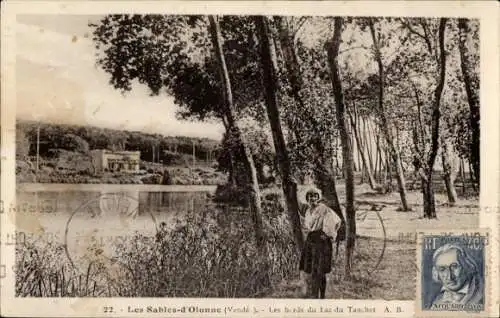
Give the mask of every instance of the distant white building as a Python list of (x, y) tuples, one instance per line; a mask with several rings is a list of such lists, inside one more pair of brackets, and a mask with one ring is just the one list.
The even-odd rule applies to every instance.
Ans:
[(91, 152), (93, 164), (97, 172), (98, 171), (103, 171), (122, 172), (135, 173), (139, 171), (140, 155), (140, 151), (113, 151), (100, 149), (98, 150), (92, 150)]

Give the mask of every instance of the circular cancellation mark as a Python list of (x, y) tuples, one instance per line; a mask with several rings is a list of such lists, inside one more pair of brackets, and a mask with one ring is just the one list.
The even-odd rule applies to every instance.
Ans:
[(66, 224), (64, 236), (65, 252), (70, 262), (75, 269), (82, 273), (89, 271), (91, 266), (104, 266), (111, 270), (121, 267), (120, 262), (115, 257), (118, 250), (129, 244), (135, 244), (136, 235), (155, 236), (158, 230), (155, 216), (149, 211), (139, 211), (139, 191), (134, 192), (104, 193), (84, 203), (72, 212)]
[[(356, 221), (358, 228), (361, 222), (370, 221), (372, 222), (372, 227), (376, 228), (380, 226), (381, 234), (382, 235), (381, 246), (377, 244), (370, 243), (370, 249), (375, 252), (374, 257), (370, 258), (369, 264), (372, 263), (372, 265), (361, 269), (369, 275), (370, 275), (379, 269), (380, 265), (383, 261), (386, 249), (387, 243), (387, 234), (384, 222), (382, 217), (379, 211), (375, 210), (368, 210), (356, 214)], [(360, 253), (355, 246), (354, 253), (355, 258), (357, 253)], [(376, 238), (373, 242), (377, 242)]]

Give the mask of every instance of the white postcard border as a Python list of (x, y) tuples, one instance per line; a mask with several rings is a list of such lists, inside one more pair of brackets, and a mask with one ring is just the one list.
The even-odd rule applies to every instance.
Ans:
[[(393, 1), (318, 2), (244, 1), (209, 1), (205, 2), (173, 1), (110, 1), (104, 2), (58, 1), (54, 2), (36, 1), (11, 1), (2, 4), (2, 51), (1, 168), (1, 196), (5, 213), (1, 214), (1, 233), (3, 242), (7, 233), (14, 233), (13, 214), (8, 213), (8, 207), (15, 202), (15, 110), (16, 100), (15, 77), (16, 49), (15, 44), (16, 28), (16, 14), (79, 14), (128, 13), (235, 14), (340, 15), (361, 16), (366, 15), (401, 16), (434, 16), (445, 15), (451, 17), (464, 16), (481, 19), (481, 201), (480, 227), (488, 227), (491, 232), (492, 268), (490, 282), (498, 282), (499, 257), (498, 226), (499, 166), (499, 73), (499, 42), (498, 5), (493, 1), (462, 1), (455, 3), (448, 1)], [(414, 301), (356, 300), (248, 299), (142, 298), (138, 299), (120, 298), (79, 299), (47, 298), (14, 298), (14, 276), (12, 270), (14, 262), (14, 246), (2, 246), (1, 263), (5, 265), (5, 276), (1, 281), (1, 298), (2, 316), (94, 316), (98, 317), (115, 316), (101, 312), (104, 305), (125, 310), (117, 312), (118, 316), (127, 317), (147, 316), (125, 312), (128, 306), (156, 305), (174, 306), (221, 307), (246, 305), (264, 310), (256, 316), (285, 317), (285, 312), (270, 313), (269, 308), (322, 306), (339, 307), (372, 305), (377, 307), (377, 313), (371, 316), (406, 317), (414, 314)], [(498, 316), (499, 286), (492, 283), (490, 316)], [(401, 307), (401, 313), (384, 313), (385, 306)], [(309, 313), (308, 316), (332, 316), (332, 313)], [(354, 316), (345, 311), (335, 316)], [(196, 312), (190, 312), (186, 317), (198, 316)], [(359, 317), (371, 317), (369, 313), (363, 313)], [(302, 316), (305, 314), (286, 314), (286, 316)]]

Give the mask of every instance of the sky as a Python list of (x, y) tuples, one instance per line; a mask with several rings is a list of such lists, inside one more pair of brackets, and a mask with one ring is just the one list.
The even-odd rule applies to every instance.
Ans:
[(17, 55), (16, 76), (17, 92), (17, 119), (38, 120), (46, 122), (94, 126), (125, 130), (136, 130), (167, 135), (177, 135), (193, 137), (206, 137), (220, 140), (223, 132), (222, 124), (212, 123), (181, 121), (175, 118), (178, 107), (170, 96), (164, 95), (151, 97), (147, 88), (141, 85), (134, 86), (132, 90), (124, 95), (109, 85), (109, 76), (95, 65), (95, 49), (90, 37), (91, 30), (88, 26), (88, 22), (97, 22), (101, 16), (78, 15), (19, 15), (17, 19), (16, 51)]
[[(205, 137), (221, 140), (223, 129), (221, 124), (178, 120), (175, 115), (178, 108), (172, 97), (162, 94), (151, 98), (147, 87), (138, 84), (129, 92), (124, 95), (109, 84), (109, 75), (95, 65), (95, 49), (91, 39), (91, 29), (88, 22), (97, 22), (103, 17), (99, 15), (60, 15), (17, 15), (17, 118), (67, 124), (88, 125), (125, 130), (136, 130), (167, 135), (178, 135), (194, 137)], [(344, 30), (341, 51), (340, 60), (347, 63), (352, 71), (359, 72), (364, 76), (376, 73), (376, 67), (369, 50), (358, 48), (350, 51), (348, 42), (354, 39), (354, 47), (371, 46), (371, 39), (368, 32), (360, 32), (351, 27)], [(301, 31), (300, 38), (305, 43), (320, 41), (331, 36), (328, 26), (321, 18), (316, 23), (308, 22)], [(391, 52), (383, 52), (387, 56), (392, 56)]]

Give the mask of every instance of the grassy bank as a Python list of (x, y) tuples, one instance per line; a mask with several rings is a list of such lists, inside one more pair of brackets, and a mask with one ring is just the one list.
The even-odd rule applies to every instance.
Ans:
[(268, 293), (280, 282), (294, 279), (297, 275), (297, 255), (286, 218), (266, 209), (264, 226), (270, 249), (267, 257), (263, 257), (261, 252), (255, 245), (249, 212), (235, 207), (223, 207), (211, 206), (202, 212), (192, 213), (181, 219), (170, 229), (159, 231), (155, 237), (139, 234), (111, 243), (112, 256), (108, 256), (104, 251), (106, 247), (96, 244), (89, 245), (81, 255), (72, 256), (74, 263), (80, 265), (75, 269), (66, 255), (62, 244), (43, 240), (26, 241), (16, 247), (16, 295), (23, 297), (31, 296), (36, 297), (62, 296), (71, 297), (260, 297)]
[(92, 184), (155, 184), (178, 185), (217, 185), (225, 183), (227, 178), (224, 174), (209, 166), (203, 166), (191, 168), (186, 166), (166, 166), (144, 162), (142, 163), (140, 172), (136, 173), (110, 172), (102, 172), (96, 173), (92, 167), (88, 164), (88, 158), (74, 153), (66, 153), (63, 157), (54, 159), (42, 159), (39, 166), (38, 176), (36, 173), (35, 165), (29, 162), (20, 160), (16, 160), (16, 179), (18, 183), (30, 183), (34, 182), (47, 183), (66, 183), (77, 184), (81, 183)]
[[(179, 225), (175, 230), (158, 238), (137, 235), (116, 247), (114, 259), (100, 258), (100, 248), (95, 246), (88, 249), (92, 262), (81, 261), (76, 263), (84, 265), (75, 269), (65, 255), (63, 246), (55, 243), (28, 242), (18, 246), (16, 258), (16, 295), (24, 297), (224, 297), (303, 298), (303, 290), (298, 271), (298, 256), (290, 239), (272, 235), (282, 231), (277, 228), (269, 231), (271, 247), (269, 258), (271, 266), (267, 268), (265, 262), (247, 234), (250, 229), (233, 224), (228, 231), (207, 232), (196, 226)], [(415, 244), (408, 242), (387, 242), (382, 262), (375, 268), (382, 251), (381, 239), (360, 237), (355, 251), (353, 278), (345, 282), (343, 275), (344, 247), (340, 247), (339, 256), (334, 262), (334, 269), (328, 277), (327, 298), (406, 300), (413, 299), (415, 290)]]

